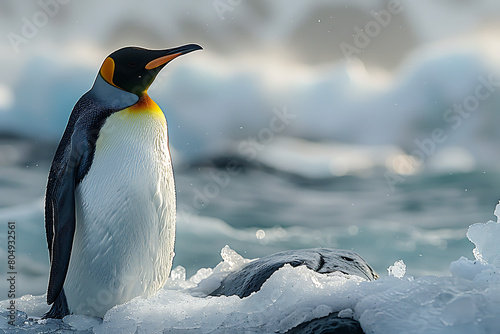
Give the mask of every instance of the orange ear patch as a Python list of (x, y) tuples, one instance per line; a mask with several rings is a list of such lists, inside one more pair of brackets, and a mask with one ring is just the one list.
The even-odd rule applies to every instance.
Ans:
[(101, 67), (100, 73), (103, 78), (109, 83), (115, 86), (116, 86), (113, 82), (113, 77), (115, 68), (115, 64), (113, 59), (109, 57), (105, 59), (105, 60)]
[(150, 70), (162, 65), (183, 54), (181, 53), (176, 53), (174, 54), (168, 55), (161, 57), (158, 58), (151, 61), (147, 64), (146, 63), (145, 69)]

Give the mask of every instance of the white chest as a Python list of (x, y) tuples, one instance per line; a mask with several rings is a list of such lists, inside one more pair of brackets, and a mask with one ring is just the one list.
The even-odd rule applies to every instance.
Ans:
[(175, 187), (169, 151), (166, 122), (161, 112), (139, 112), (126, 109), (110, 116), (100, 131), (91, 168), (76, 190), (76, 200), (77, 222), (70, 265), (64, 286), (70, 310), (80, 307), (79, 313), (101, 316), (112, 306), (125, 302), (138, 295), (151, 295), (164, 285), (171, 268), (175, 234)]

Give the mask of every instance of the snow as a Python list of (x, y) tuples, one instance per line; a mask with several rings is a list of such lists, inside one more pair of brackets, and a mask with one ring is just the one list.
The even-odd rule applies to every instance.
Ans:
[[(498, 267), (499, 246), (491, 241), (500, 239), (499, 221), (484, 224), (474, 224), (469, 228), (468, 236), (475, 244), (476, 261), (462, 257), (450, 264), (451, 276), (427, 276), (416, 278), (406, 275), (406, 267), (403, 261), (397, 261), (388, 269), (389, 275), (373, 281), (340, 273), (321, 274), (308, 269), (304, 266), (294, 267), (286, 265), (278, 270), (265, 282), (260, 290), (243, 299), (236, 296), (207, 297), (227, 274), (250, 262), (226, 245), (221, 252), (222, 260), (215, 268), (203, 268), (190, 278), (186, 279), (185, 269), (179, 266), (175, 268), (165, 288), (156, 295), (147, 299), (139, 297), (110, 309), (102, 320), (81, 315), (66, 316), (63, 321), (26, 319), (22, 312), (34, 317), (39, 317), (46, 311), (45, 296), (25, 296), (16, 300), (19, 330), (38, 329), (51, 330), (71, 328), (78, 331), (92, 331), (96, 333), (155, 333), (165, 331), (177, 333), (240, 333), (285, 332), (302, 323), (339, 311), (339, 318), (350, 318), (358, 320), (366, 333), (494, 333), (500, 331), (500, 271)], [(7, 310), (0, 314), (0, 328), (7, 330)], [(0, 306), (7, 307), (8, 301), (3, 301)], [(498, 206), (495, 212), (497, 216), (500, 210)]]
[[(189, 294), (176, 290), (163, 290), (151, 300), (136, 299), (130, 303), (116, 307), (105, 315), (103, 324), (97, 327), (97, 333), (126, 332), (134, 333), (136, 329), (147, 332), (163, 329), (189, 329), (196, 333), (207, 333), (223, 329), (230, 332), (237, 332), (243, 330), (251, 331), (270, 332), (278, 330), (283, 332), (294, 327), (303, 322), (318, 317), (325, 316), (335, 310), (337, 302), (332, 306), (333, 297), (337, 294), (347, 295), (350, 289), (364, 281), (360, 278), (341, 274), (329, 276), (316, 273), (304, 267), (293, 268), (288, 265), (279, 270), (265, 283), (260, 291), (242, 299), (236, 296), (226, 297), (193, 297)], [(353, 306), (348, 298), (344, 298), (340, 304), (343, 309)], [(146, 328), (142, 326), (146, 319), (155, 323)], [(212, 276), (205, 279), (211, 280)]]

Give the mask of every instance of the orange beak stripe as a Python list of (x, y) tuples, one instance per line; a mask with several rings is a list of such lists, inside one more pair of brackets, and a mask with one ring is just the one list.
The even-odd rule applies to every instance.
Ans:
[(146, 64), (145, 69), (150, 70), (162, 65), (168, 62), (181, 55), (183, 54), (181, 53), (174, 53), (176, 54), (167, 55), (153, 60)]

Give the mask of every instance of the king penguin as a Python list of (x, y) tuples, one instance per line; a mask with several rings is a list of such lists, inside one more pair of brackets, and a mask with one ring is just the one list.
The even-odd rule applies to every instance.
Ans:
[(125, 47), (114, 52), (105, 59), (91, 89), (78, 100), (71, 114), (66, 128), (55, 154), (48, 179), (45, 202), (45, 223), (50, 262), (47, 303), (53, 305), (44, 318), (61, 318), (69, 314), (80, 314), (102, 317), (111, 308), (138, 296), (150, 296), (163, 287), (170, 273), (174, 252), (176, 209), (175, 185), (168, 143), (167, 123), (164, 114), (146, 92), (162, 68), (174, 58), (202, 48), (196, 43), (163, 50), (152, 50), (135, 47)]

